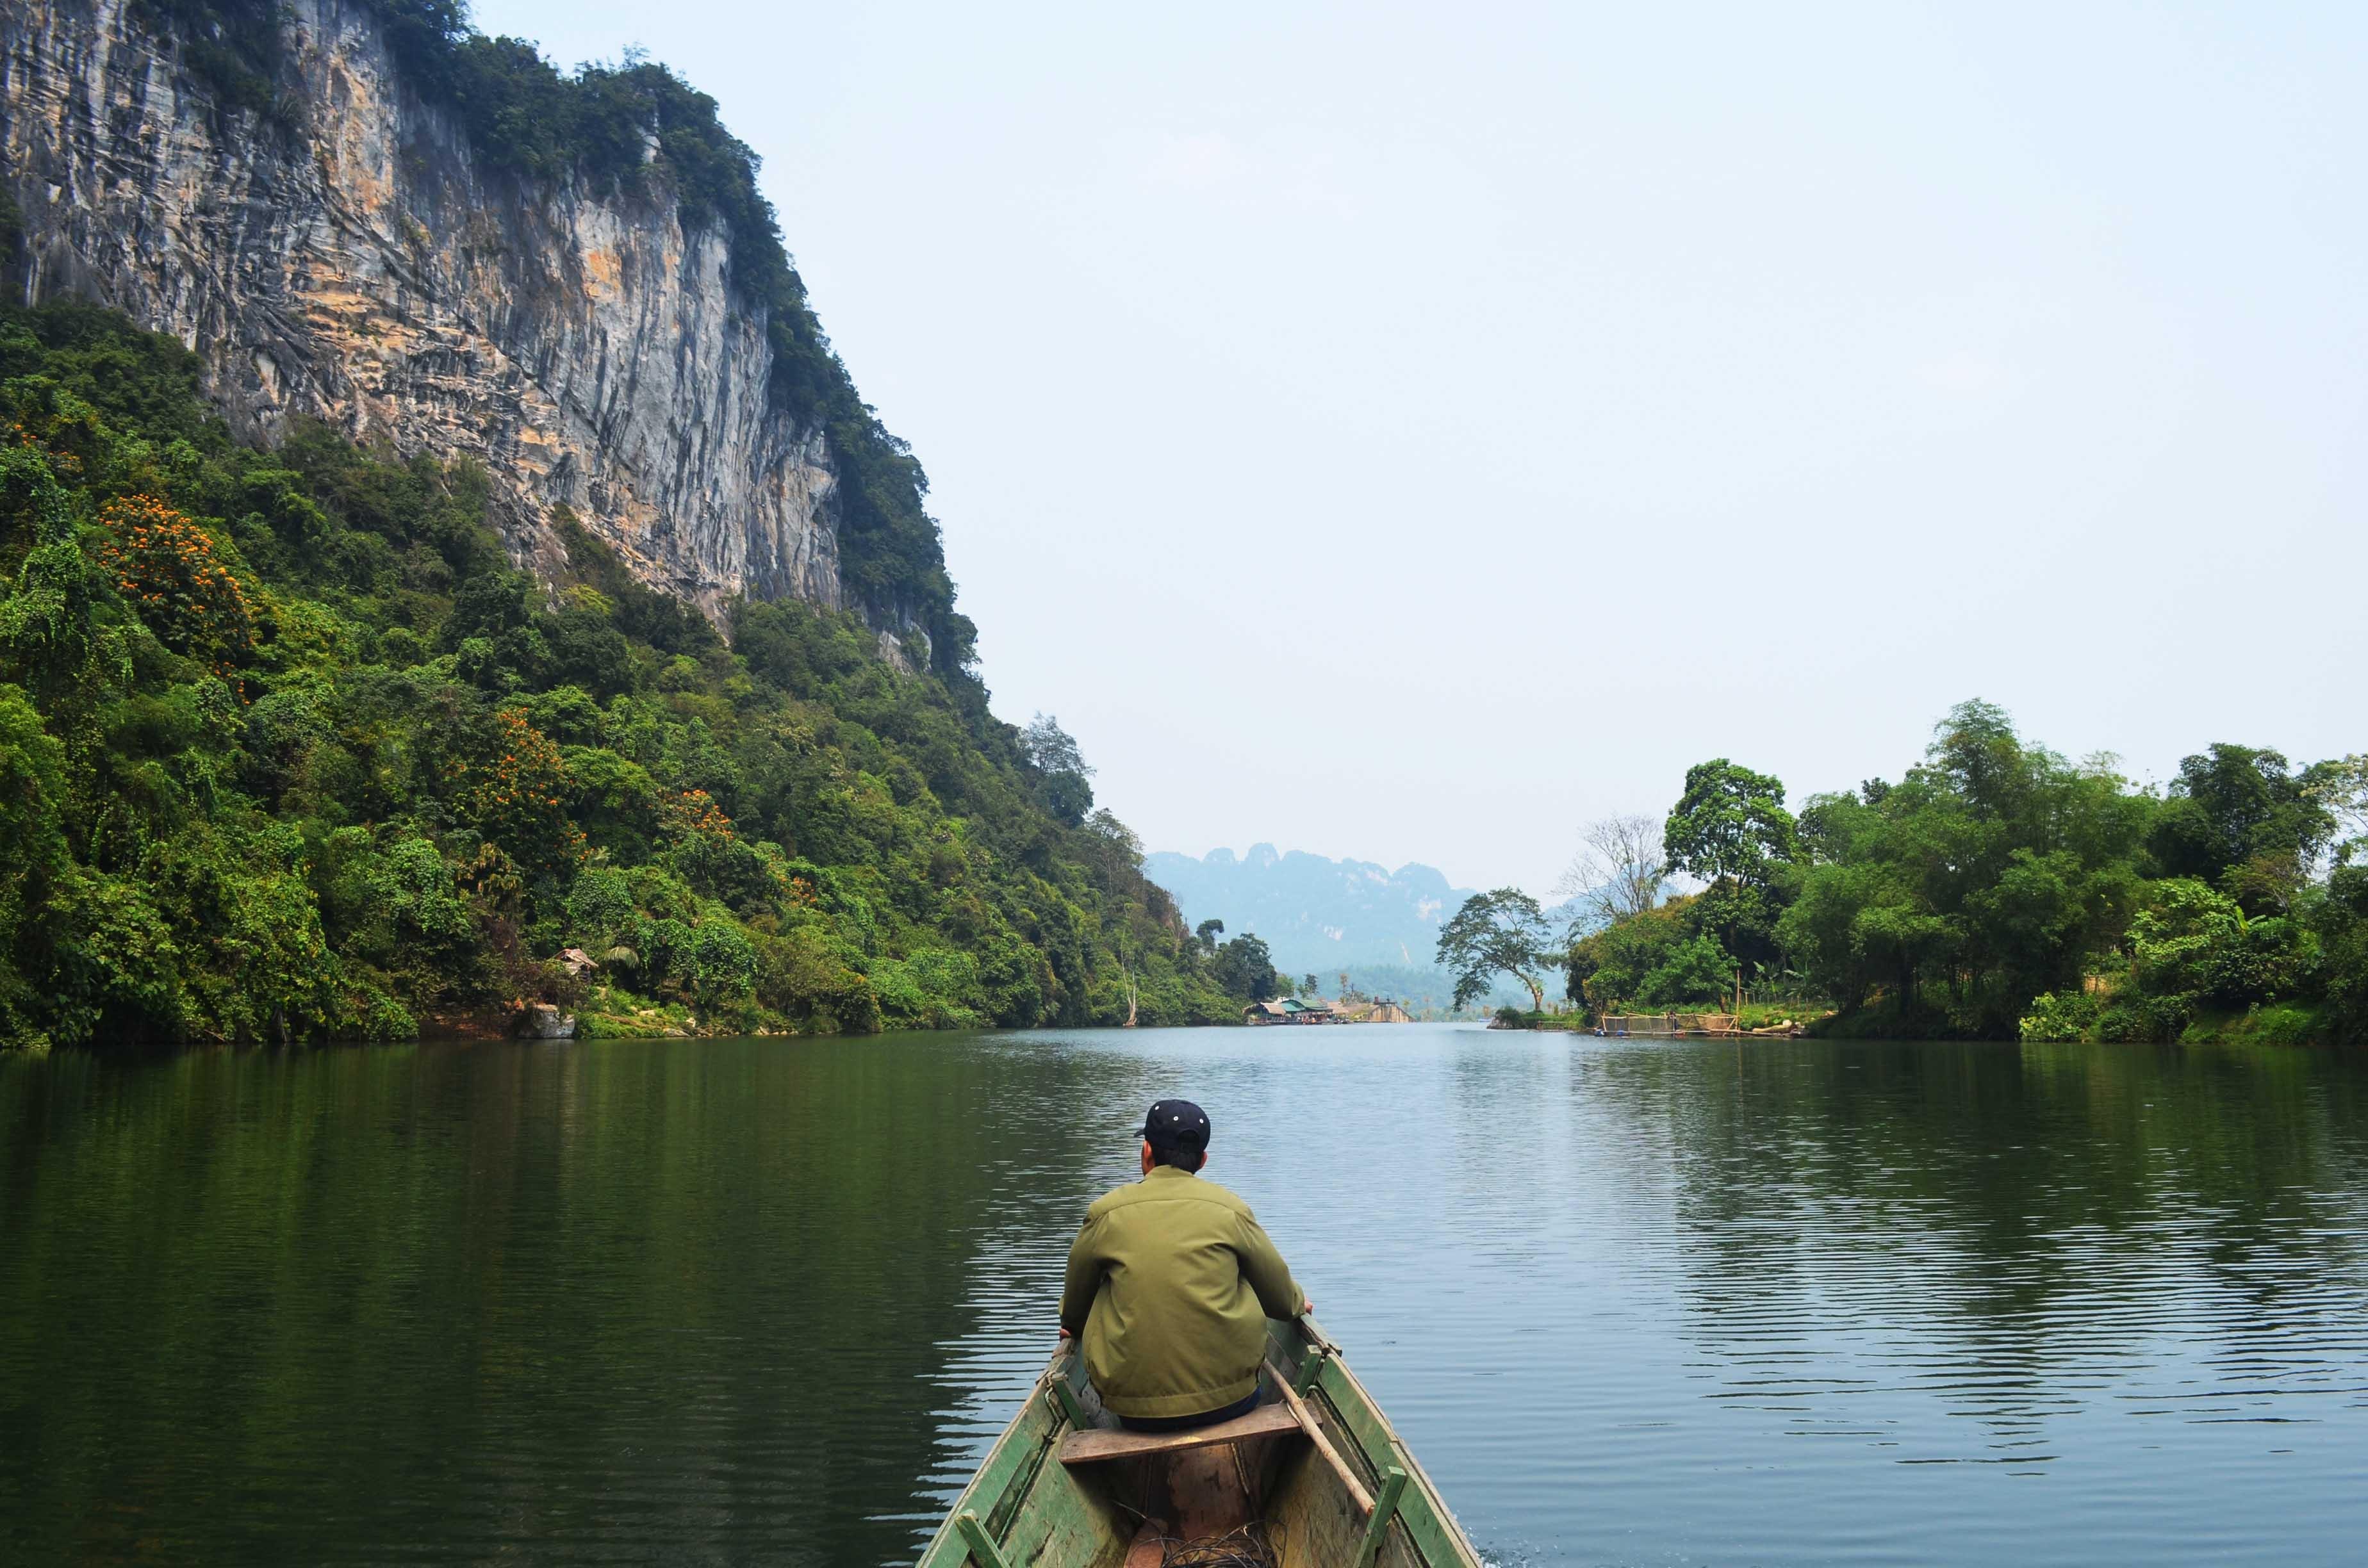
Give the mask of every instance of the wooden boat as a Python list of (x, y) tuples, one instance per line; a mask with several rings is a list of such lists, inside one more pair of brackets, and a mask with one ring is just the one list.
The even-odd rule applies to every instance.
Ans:
[(919, 1568), (1157, 1568), (1164, 1563), (1272, 1563), (1275, 1568), (1480, 1568), (1480, 1560), (1429, 1479), (1377, 1406), (1312, 1320), (1269, 1324), (1263, 1403), (1248, 1415), (1179, 1434), (1128, 1433), (1099, 1406), (1072, 1343), (1064, 1342), (920, 1558)]

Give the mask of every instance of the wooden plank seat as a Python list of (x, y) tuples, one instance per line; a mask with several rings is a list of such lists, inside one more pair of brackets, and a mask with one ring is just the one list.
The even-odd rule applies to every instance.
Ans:
[(1059, 1459), (1064, 1465), (1073, 1466), (1153, 1454), (1170, 1453), (1301, 1430), (1300, 1419), (1289, 1403), (1262, 1404), (1249, 1414), (1213, 1425), (1173, 1432), (1150, 1433), (1093, 1427), (1071, 1432), (1060, 1441)]
[(917, 1568), (1154, 1568), (1177, 1541), (1211, 1542), (1251, 1517), (1264, 1520), (1298, 1568), (1485, 1568), (1433, 1485), (1338, 1352), (1315, 1324), (1304, 1318), (1268, 1324), (1267, 1398), (1289, 1409), (1310, 1446), (1292, 1441), (1272, 1402), (1252, 1421), (1182, 1434), (1131, 1434), (1099, 1428), (1115, 1425), (1084, 1381), (1074, 1345), (1062, 1346), (933, 1539)]

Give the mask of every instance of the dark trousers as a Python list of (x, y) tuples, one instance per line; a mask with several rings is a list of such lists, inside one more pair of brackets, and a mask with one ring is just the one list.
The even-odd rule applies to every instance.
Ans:
[(1260, 1392), (1254, 1390), (1248, 1396), (1228, 1406), (1197, 1415), (1169, 1417), (1119, 1417), (1121, 1426), (1126, 1430), (1146, 1433), (1159, 1433), (1187, 1430), (1215, 1424), (1247, 1415), (1258, 1407), (1260, 1402)]

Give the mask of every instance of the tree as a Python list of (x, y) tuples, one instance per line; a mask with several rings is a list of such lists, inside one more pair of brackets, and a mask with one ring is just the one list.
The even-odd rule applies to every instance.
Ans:
[(2272, 749), (2221, 743), (2183, 759), (2147, 844), (2164, 874), (2216, 882), (2253, 913), (2286, 905), (2334, 835), (2339, 825), (2315, 787), (2334, 778), (2341, 764), (2294, 774), (2283, 755)]
[(1081, 826), (1093, 806), (1094, 797), (1089, 780), (1096, 771), (1085, 762), (1076, 742), (1060, 726), (1055, 717), (1039, 712), (1020, 733), (1021, 745), (1030, 766), (1042, 776), (1043, 801), (1053, 815), (1066, 826)]
[(1195, 937), (1204, 952), (1213, 953), (1218, 946), (1216, 938), (1224, 933), (1225, 927), (1222, 919), (1212, 918), (1201, 922), (1194, 931)]
[(1084, 761), (1077, 742), (1059, 723), (1056, 717), (1038, 711), (1021, 733), (1021, 744), (1030, 766), (1046, 774), (1068, 772), (1090, 778), (1096, 771)]
[(1533, 1011), (1543, 1011), (1543, 973), (1559, 956), (1539, 903), (1518, 889), (1508, 887), (1471, 896), (1441, 929), (1437, 947), (1437, 961), (1456, 975), (1453, 1006), (1462, 1007), (1486, 993), (1494, 975), (1509, 972), (1531, 993)]
[(1667, 1006), (1720, 995), (1729, 975), (1728, 956), (1714, 939), (1705, 935), (1696, 935), (1671, 945), (1660, 957), (1660, 961), (1643, 976), (1636, 988), (1636, 1000), (1648, 1006)]
[(1776, 957), (1773, 931), (1785, 902), (1777, 885), (1781, 869), (1790, 867), (1797, 852), (1797, 824), (1784, 806), (1784, 788), (1781, 781), (1719, 757), (1689, 768), (1682, 796), (1668, 819), (1663, 844), (1670, 866), (1708, 881), (1696, 918), (1716, 931), (1736, 967), (1763, 967)]
[(1792, 858), (1796, 830), (1794, 819), (1784, 808), (1785, 788), (1780, 780), (1718, 757), (1689, 768), (1681, 798), (1666, 821), (1662, 843), (1668, 867), (1711, 881), (1726, 877), (1748, 884), (1765, 885), (1771, 863)]
[(2142, 994), (2235, 1006), (2272, 999), (2294, 989), (2305, 959), (2302, 928), (2279, 915), (2249, 920), (2234, 900), (2192, 879), (2169, 879), (2155, 884), (2147, 906), (2138, 912), (2127, 935), (2133, 975)]
[(2351, 1043), (2368, 1043), (2368, 866), (2347, 864), (2338, 867), (2328, 879), (2325, 896), (2312, 914), (2326, 954), (2327, 1015), (2336, 1039)]
[(2353, 754), (2339, 760), (2323, 763), (2310, 770), (2312, 780), (2305, 789), (2309, 798), (2327, 812), (2334, 825), (2332, 831), (2336, 865), (2348, 866), (2368, 850), (2368, 754)]
[(1603, 927), (1655, 908), (1661, 901), (1668, 879), (1663, 823), (1641, 814), (1622, 814), (1592, 822), (1583, 835), (1582, 846), (1553, 891), (1574, 899), (1577, 910), (1573, 925)]
[(1093, 804), (1092, 790), (1080, 776), (1073, 774), (1056, 774), (1046, 778), (1043, 795), (1045, 806), (1053, 817), (1065, 826), (1075, 827), (1081, 826)]
[(1128, 873), (1140, 875), (1144, 846), (1137, 835), (1107, 808), (1097, 809), (1083, 823), (1085, 841), (1104, 886), (1118, 886)]
[(1211, 969), (1219, 985), (1228, 995), (1244, 1002), (1260, 1002), (1274, 999), (1282, 989), (1281, 978), (1272, 964), (1270, 952), (1261, 938), (1249, 932), (1217, 947)]

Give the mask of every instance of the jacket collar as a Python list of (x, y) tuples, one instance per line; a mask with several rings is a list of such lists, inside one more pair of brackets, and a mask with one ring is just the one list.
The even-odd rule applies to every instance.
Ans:
[(1156, 1166), (1142, 1178), (1147, 1182), (1167, 1179), (1197, 1179), (1197, 1174), (1169, 1165), (1160, 1165)]

